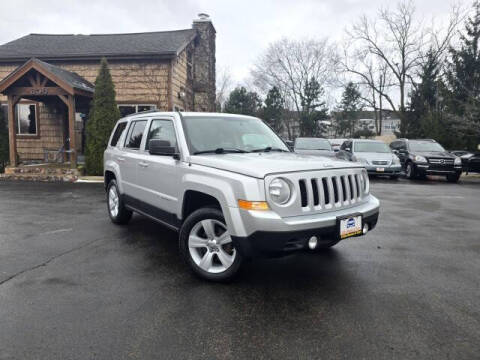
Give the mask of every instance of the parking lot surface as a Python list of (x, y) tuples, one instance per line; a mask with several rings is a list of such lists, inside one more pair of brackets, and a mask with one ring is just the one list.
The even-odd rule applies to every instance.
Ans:
[(442, 180), (410, 182), (406, 180), (372, 180), (371, 190), (381, 201), (381, 214), (377, 228), (366, 236), (345, 241), (323, 254), (301, 253), (281, 259), (258, 260), (247, 264), (232, 284), (215, 284), (196, 279), (182, 262), (177, 251), (176, 234), (142, 216), (135, 216), (128, 227), (115, 226), (108, 220), (102, 184), (53, 184), (0, 182), (0, 359), (235, 359), (326, 358), (379, 359), (479, 359), (480, 348), (480, 181), (473, 179), (451, 184)]

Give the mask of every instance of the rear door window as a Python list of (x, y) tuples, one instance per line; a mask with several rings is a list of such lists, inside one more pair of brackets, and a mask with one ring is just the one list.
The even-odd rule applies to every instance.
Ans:
[(131, 123), (128, 134), (126, 139), (125, 146), (126, 148), (138, 150), (140, 147), (141, 142), (143, 137), (143, 135), (147, 122), (146, 120), (142, 120), (138, 121), (135, 121)]
[(111, 146), (116, 147), (120, 138), (121, 138), (126, 128), (127, 122), (122, 122), (118, 124), (112, 137), (110, 144)]

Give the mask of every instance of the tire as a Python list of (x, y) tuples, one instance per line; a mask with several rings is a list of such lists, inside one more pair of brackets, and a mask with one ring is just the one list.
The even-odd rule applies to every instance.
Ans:
[(116, 180), (111, 180), (107, 188), (107, 210), (110, 218), (113, 223), (121, 225), (126, 224), (129, 222), (132, 216), (132, 211), (125, 208), (124, 204), (119, 192), (118, 187)]
[(451, 175), (447, 175), (447, 181), (453, 183), (457, 183), (461, 175), (462, 174), (453, 174)]
[(405, 173), (407, 178), (411, 180), (414, 179), (415, 179), (416, 176), (414, 167), (412, 163), (413, 162), (408, 162), (406, 166)]
[(392, 180), (398, 180), (399, 176), (397, 175), (391, 175), (390, 178)]
[(184, 260), (194, 273), (198, 276), (209, 281), (222, 282), (230, 281), (238, 272), (241, 266), (242, 260), (241, 254), (235, 248), (226, 226), (224, 217), (222, 213), (219, 209), (206, 207), (195, 211), (186, 218), (180, 230), (179, 239), (179, 244), (180, 252)]

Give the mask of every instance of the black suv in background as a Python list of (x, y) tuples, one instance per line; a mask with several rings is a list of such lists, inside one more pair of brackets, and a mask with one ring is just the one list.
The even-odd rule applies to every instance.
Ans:
[(442, 175), (446, 176), (447, 180), (451, 182), (457, 182), (462, 172), (462, 163), (460, 158), (448, 152), (438, 143), (434, 140), (430, 139), (417, 140), (399, 139), (394, 141), (390, 144), (391, 150), (399, 157), (407, 178), (411, 179), (416, 178), (423, 178), (427, 175)]

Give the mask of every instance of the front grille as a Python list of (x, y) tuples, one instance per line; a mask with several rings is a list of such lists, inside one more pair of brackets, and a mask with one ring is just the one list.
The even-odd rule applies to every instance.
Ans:
[(366, 191), (366, 182), (364, 173), (349, 173), (339, 175), (301, 179), (297, 182), (300, 191), (301, 207), (311, 209), (320, 209), (350, 205), (360, 200)]
[(390, 162), (386, 160), (373, 160), (372, 163), (374, 165), (389, 165)]
[(431, 158), (427, 160), (432, 164), (439, 165), (452, 165), (454, 164), (454, 160), (452, 159), (443, 159)]
[[(368, 175), (365, 169), (361, 167), (354, 168), (315, 170), (300, 172), (294, 172), (282, 174), (273, 174), (266, 176), (265, 181), (267, 199), (271, 207), (276, 213), (282, 217), (290, 217), (321, 213), (352, 207), (357, 205), (366, 201), (369, 191)], [(278, 204), (270, 198), (269, 191), (269, 185), (276, 178), (281, 178), (288, 182), (292, 187), (292, 198), (285, 204)]]

